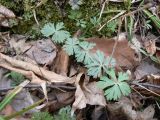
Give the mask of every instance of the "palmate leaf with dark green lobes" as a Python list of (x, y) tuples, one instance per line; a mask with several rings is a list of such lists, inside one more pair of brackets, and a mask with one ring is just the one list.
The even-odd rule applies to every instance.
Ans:
[(82, 41), (84, 42), (79, 42), (79, 44), (80, 50), (75, 53), (76, 59), (78, 62), (84, 62), (84, 64), (90, 64), (92, 59), (92, 53), (89, 51), (96, 45), (94, 43), (90, 43), (86, 41)]
[(88, 69), (88, 75), (95, 77), (93, 78), (101, 77), (103, 71), (107, 71), (108, 68), (113, 67), (115, 66), (115, 62), (116, 63), (114, 58), (110, 59), (110, 57), (105, 57), (104, 53), (100, 51), (97, 51), (92, 58), (92, 59), (91, 63), (87, 64), (86, 66)]
[(129, 86), (126, 81), (126, 80), (130, 79), (129, 78), (127, 73), (121, 73), (123, 72), (118, 73), (118, 78), (116, 77), (115, 70), (113, 69), (111, 69), (107, 71), (108, 75), (112, 78), (110, 79), (106, 76), (101, 77), (100, 81), (97, 83), (99, 88), (105, 89), (105, 95), (108, 101), (109, 100), (115, 100), (119, 99), (122, 95), (125, 96), (127, 96), (131, 91), (130, 87)]
[(77, 38), (68, 38), (67, 41), (66, 40), (64, 47), (63, 45), (63, 49), (69, 54), (67, 55), (74, 55), (74, 53), (78, 53), (76, 52), (80, 51), (79, 42)]
[(56, 25), (53, 23), (49, 23), (44, 26), (41, 31), (44, 36), (48, 37), (52, 35), (52, 40), (57, 43), (62, 43), (67, 39), (70, 37), (70, 33), (68, 31), (62, 30), (64, 29), (64, 25), (61, 21), (60, 23), (57, 23)]

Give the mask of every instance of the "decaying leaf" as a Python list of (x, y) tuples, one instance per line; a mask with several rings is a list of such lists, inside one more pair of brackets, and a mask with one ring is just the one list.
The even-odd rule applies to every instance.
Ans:
[[(32, 80), (32, 82), (38, 83), (42, 83), (47, 81), (50, 82), (59, 82), (70, 83), (74, 83), (74, 78), (70, 78), (62, 76), (50, 71), (44, 69), (33, 64), (29, 63), (9, 57), (1, 53), (0, 54), (0, 66), (5, 68), (22, 74), (28, 78)], [(35, 76), (38, 75), (39, 77)], [(42, 79), (38, 78), (41, 77)]]
[(11, 18), (15, 17), (15, 14), (10, 10), (5, 7), (6, 6), (0, 5), (0, 14), (6, 15), (4, 16), (7, 18)]
[(156, 50), (155, 40), (149, 40), (144, 42), (144, 46), (146, 49), (147, 53), (149, 53), (151, 55), (155, 54)]
[[(140, 59), (139, 59), (140, 57), (136, 50), (132, 49), (127, 39), (122, 39), (125, 38), (126, 37), (121, 37), (123, 38), (119, 40), (118, 39), (117, 45), (114, 52), (113, 57), (116, 61), (116, 65), (119, 66), (123, 67), (132, 68), (132, 67), (137, 65), (139, 63)], [(105, 56), (110, 56), (112, 53), (115, 42), (115, 38), (111, 39), (103, 38), (90, 38), (86, 40), (90, 42), (96, 43), (96, 46), (92, 49), (92, 53), (93, 51), (94, 53), (98, 50), (99, 50), (105, 53)]]
[(136, 77), (136, 79), (140, 79), (146, 75), (155, 74), (160, 72), (159, 68), (158, 68), (153, 64), (152, 63), (150, 64), (149, 62), (145, 62), (145, 61), (141, 63), (140, 66), (137, 67), (135, 72), (134, 73)]
[(31, 47), (31, 45), (27, 44), (26, 43), (26, 38), (27, 40), (26, 36), (20, 35), (15, 35), (17, 34), (13, 35), (12, 35), (9, 41), (10, 48), (14, 49), (17, 55), (18, 54), (22, 54), (23, 53)]
[(86, 77), (83, 82), (81, 81), (82, 73), (81, 73), (77, 76), (75, 84), (76, 86), (75, 100), (73, 104), (72, 109), (73, 113), (76, 109), (81, 109), (86, 107), (86, 104), (95, 105), (105, 106), (106, 105), (106, 101), (105, 100), (103, 91), (96, 86), (96, 82), (89, 82), (91, 83), (86, 82)]
[(153, 118), (155, 113), (155, 108), (154, 110), (153, 106), (149, 105), (151, 106), (148, 106), (148, 107), (144, 109), (144, 111), (139, 113), (139, 117), (141, 117), (138, 119), (145, 120), (158, 120)]
[(48, 94), (48, 99), (49, 101), (46, 107), (44, 108), (49, 109), (49, 112), (54, 112), (59, 109), (63, 107), (72, 103), (73, 103), (73, 102), (75, 98), (74, 94), (76, 93), (73, 91), (67, 92), (66, 90), (66, 92), (58, 90), (55, 89), (55, 90), (49, 93)]
[(0, 4), (0, 26), (9, 27), (9, 24), (8, 19), (13, 18), (15, 18), (16, 17), (14, 13), (10, 10), (4, 6)]
[(156, 85), (160, 85), (160, 75), (158, 74), (152, 74), (147, 76), (147, 80), (148, 82)]
[(153, 118), (155, 111), (153, 107), (152, 106), (148, 106), (148, 107), (143, 110), (145, 111), (140, 112), (142, 111), (137, 111), (133, 109), (133, 105), (131, 101), (127, 98), (125, 97), (123, 98), (119, 101), (113, 104), (108, 104), (107, 107), (110, 113), (110, 114), (109, 118), (112, 119), (112, 118), (116, 118), (116, 120), (121, 120), (119, 119), (126, 120), (157, 120)]
[(56, 46), (52, 43), (50, 39), (41, 39), (43, 40), (39, 40), (35, 42), (32, 46), (26, 53), (27, 56), (32, 59), (36, 61), (38, 63), (36, 64), (46, 65), (50, 65), (52, 64), (54, 59), (55, 59), (56, 55)]
[[(11, 105), (13, 107), (15, 111), (19, 111), (33, 104), (34, 104), (34, 102), (32, 98), (30, 92), (29, 94), (28, 90), (24, 90), (26, 89), (22, 90), (18, 95), (17, 93), (16, 97), (12, 100)], [(39, 110), (35, 108), (31, 110), (26, 113), (38, 112)]]
[(69, 57), (67, 53), (62, 49), (58, 52), (57, 59), (56, 57), (55, 63), (53, 67), (55, 72), (62, 75), (67, 76), (68, 70), (69, 61)]

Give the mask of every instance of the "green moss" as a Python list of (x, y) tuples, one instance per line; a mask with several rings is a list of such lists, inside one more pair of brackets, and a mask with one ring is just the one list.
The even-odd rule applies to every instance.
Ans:
[[(45, 23), (52, 22), (54, 23), (62, 21), (64, 22), (66, 29), (66, 30), (70, 31), (71, 34), (74, 34), (78, 29), (82, 29), (85, 33), (85, 36), (88, 37), (95, 35), (111, 36), (113, 34), (111, 33), (108, 34), (109, 31), (106, 29), (102, 29), (102, 31), (98, 32), (97, 31), (98, 27), (93, 27), (93, 26), (90, 22), (90, 18), (96, 16), (98, 19), (101, 8), (99, 4), (99, 1), (95, 0), (89, 0), (84, 2), (82, 6), (81, 4), (79, 11), (81, 11), (82, 14), (79, 20), (82, 20), (86, 22), (86, 28), (77, 27), (76, 24), (76, 20), (71, 20), (73, 19), (68, 18), (68, 14), (69, 15), (71, 10), (72, 10), (70, 5), (68, 3), (65, 8), (66, 15), (63, 19), (60, 13), (59, 10), (54, 3), (54, 1), (48, 1), (43, 5), (35, 9), (37, 19), (40, 25), (40, 26), (37, 25), (34, 18), (32, 9), (37, 5), (36, 0), (16, 0), (16, 3), (15, 1), (5, 0), (0, 0), (0, 3), (10, 9), (14, 11), (17, 16), (23, 18), (18, 20), (19, 21), (17, 26), (13, 26), (11, 30), (14, 33), (22, 34), (26, 34), (33, 37), (33, 38), (40, 37), (40, 30), (42, 26), (44, 26)], [(111, 10), (118, 10), (122, 8), (123, 4), (117, 4), (109, 3), (109, 5), (106, 5), (104, 12)], [(102, 24), (106, 21), (112, 18), (116, 13), (112, 13), (108, 14), (103, 14), (103, 15), (101, 20)]]

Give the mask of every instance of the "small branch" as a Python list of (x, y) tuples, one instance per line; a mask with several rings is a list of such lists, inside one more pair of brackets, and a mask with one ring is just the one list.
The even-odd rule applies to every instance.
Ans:
[(36, 16), (36, 12), (34, 8), (33, 11), (34, 18), (38, 26), (39, 26), (39, 23)]
[(103, 3), (102, 7), (99, 18), (98, 19), (100, 20), (104, 10), (105, 6), (105, 5), (108, 0), (104, 0), (106, 1)]
[[(72, 86), (58, 85), (47, 85), (48, 88), (56, 89), (60, 90), (58, 89), (70, 90), (71, 91), (76, 90), (76, 87)], [(23, 88), (41, 88), (41, 85), (34, 85), (28, 84), (30, 85), (27, 85)], [(6, 92), (15, 88), (16, 87), (11, 87), (7, 88), (0, 88), (0, 92)]]
[[(132, 81), (132, 84), (136, 85), (150, 92), (155, 95), (160, 97), (160, 95), (157, 93), (143, 86), (145, 85), (142, 85), (142, 83), (133, 83)], [(150, 86), (151, 86), (151, 85), (150, 84)], [(153, 86), (152, 85), (152, 87), (153, 87)], [(143, 83), (143, 84), (144, 84), (144, 83)]]

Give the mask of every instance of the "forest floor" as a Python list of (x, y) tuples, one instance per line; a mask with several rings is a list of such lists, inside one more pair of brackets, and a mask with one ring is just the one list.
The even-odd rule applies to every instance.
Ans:
[(20, 120), (107, 120), (160, 120), (160, 1), (152, 0), (149, 1), (145, 0), (91, 0), (86, 1), (78, 0), (55, 0), (51, 1), (45, 0), (16, 0), (12, 1), (6, 0), (0, 0), (0, 120), (7, 120), (11, 119)]

